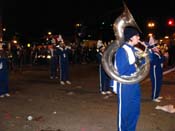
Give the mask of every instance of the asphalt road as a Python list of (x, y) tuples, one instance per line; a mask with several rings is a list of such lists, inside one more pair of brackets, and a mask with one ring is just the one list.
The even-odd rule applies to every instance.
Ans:
[[(71, 71), (71, 79), (72, 85), (67, 85), (63, 86), (59, 84), (59, 79), (53, 80), (49, 80), (49, 67), (45, 66), (25, 67), (22, 72), (10, 72), (10, 95), (12, 96), (0, 99), (0, 131), (117, 131), (116, 126), (116, 111), (117, 113), (116, 95), (104, 96), (99, 93), (99, 80), (97, 66), (96, 64), (86, 64), (84, 65), (72, 65), (70, 69)], [(151, 92), (151, 84), (149, 78), (147, 78), (141, 82), (142, 95), (141, 108), (141, 113), (137, 127), (137, 131), (175, 131), (175, 113), (170, 113), (160, 110), (155, 109), (156, 106), (162, 106), (171, 104), (175, 106), (175, 73), (174, 71), (165, 75), (161, 94), (164, 98), (161, 103), (156, 103), (152, 102), (150, 98)], [(27, 120), (28, 116), (31, 116), (32, 120)]]

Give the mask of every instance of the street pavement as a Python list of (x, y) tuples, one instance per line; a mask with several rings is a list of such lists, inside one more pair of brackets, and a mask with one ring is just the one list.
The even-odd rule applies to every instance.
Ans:
[[(0, 131), (117, 131), (116, 126), (117, 107), (115, 94), (104, 96), (99, 93), (99, 87), (98, 64), (77, 64), (71, 65), (70, 72), (70, 77), (72, 84), (63, 86), (59, 82), (59, 78), (57, 79), (51, 80), (49, 76), (49, 65), (39, 66), (27, 66), (23, 67), (22, 71), (10, 72), (9, 87), (11, 96), (0, 99)], [(161, 95), (164, 99), (159, 103), (151, 102), (151, 85), (149, 77), (145, 78), (141, 83), (142, 98), (141, 101), (141, 112), (137, 127), (137, 131), (175, 131), (175, 113), (171, 113), (155, 109), (158, 106), (175, 105), (175, 70), (164, 75)]]

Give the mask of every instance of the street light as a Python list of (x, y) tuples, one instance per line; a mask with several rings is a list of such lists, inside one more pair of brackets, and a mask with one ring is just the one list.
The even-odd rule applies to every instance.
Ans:
[(153, 33), (148, 33), (149, 38), (150, 37), (153, 36)]
[(155, 22), (150, 21), (149, 23), (148, 21), (147, 27), (152, 29), (155, 28)]
[(48, 34), (49, 35), (51, 35), (53, 33), (49, 31)]
[(19, 42), (17, 40), (13, 40), (13, 43), (16, 44)]
[(6, 28), (3, 28), (3, 32), (7, 31), (6, 30)]
[(147, 30), (148, 36), (153, 35), (156, 33), (155, 30), (156, 28), (156, 24), (154, 20), (149, 20), (147, 23)]

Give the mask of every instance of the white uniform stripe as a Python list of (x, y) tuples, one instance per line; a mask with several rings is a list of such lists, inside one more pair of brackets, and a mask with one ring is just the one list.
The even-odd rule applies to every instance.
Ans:
[(101, 69), (102, 67), (100, 63), (99, 67), (99, 71), (100, 79), (100, 91), (102, 91), (102, 82), (101, 73)]
[[(112, 84), (113, 92), (117, 94), (117, 87), (118, 89), (117, 85), (118, 87), (118, 82), (114, 80), (113, 79)], [(114, 66), (117, 71), (116, 59), (114, 62)]]
[(61, 76), (62, 72), (61, 61), (61, 56), (59, 56), (59, 57), (60, 69), (59, 67), (60, 71), (60, 82), (62, 79), (62, 74)]
[(121, 88), (122, 84), (120, 82), (119, 85), (119, 101), (120, 99), (119, 104), (120, 102), (119, 107), (119, 115), (118, 113), (119, 117), (118, 123), (119, 127), (119, 131), (122, 131), (121, 126), (121, 113), (122, 109), (121, 108), (122, 104), (121, 100), (122, 102), (122, 97), (121, 94), (122, 96), (121, 91), (122, 86)]
[(157, 88), (156, 89), (157, 83), (156, 73), (155, 69), (156, 71), (156, 66), (154, 65), (153, 73), (154, 75), (154, 82), (155, 80), (154, 87), (154, 94), (153, 98), (154, 100), (156, 96), (156, 92)]
[(129, 65), (130, 63), (130, 65), (135, 63), (136, 59), (134, 54), (131, 48), (126, 45), (123, 46), (123, 47), (128, 55)]

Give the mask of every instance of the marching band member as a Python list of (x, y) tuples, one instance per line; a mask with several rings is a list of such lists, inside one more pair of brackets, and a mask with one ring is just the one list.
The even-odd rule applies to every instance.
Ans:
[(58, 78), (57, 75), (58, 59), (56, 47), (56, 44), (53, 44), (50, 49), (49, 51), (50, 57), (51, 55), (50, 64), (50, 79), (57, 79)]
[[(130, 84), (126, 84), (119, 82), (118, 81), (116, 87), (112, 87), (115, 88), (116, 88), (117, 92), (118, 102), (118, 131), (135, 131), (138, 120), (140, 113), (140, 102), (141, 97), (140, 84), (138, 83)], [(136, 72), (136, 61), (137, 59), (135, 54), (136, 50), (135, 50), (134, 46), (137, 45), (140, 39), (139, 33), (137, 29), (130, 27), (126, 27), (124, 30), (124, 37), (125, 41), (118, 49), (115, 54), (114, 63), (114, 67), (116, 67), (118, 72), (120, 76), (127, 76), (131, 75)]]
[(100, 91), (102, 95), (111, 94), (111, 91), (109, 89), (110, 79), (109, 77), (104, 70), (102, 64), (101, 60), (102, 58), (103, 52), (105, 51), (105, 47), (100, 39), (99, 41), (98, 39), (97, 44), (97, 49), (98, 51), (97, 56), (99, 67), (99, 76), (100, 80), (99, 78), (100, 82)]
[(2, 98), (6, 96), (8, 96), (6, 97), (10, 96), (9, 91), (9, 83), (8, 68), (9, 68), (8, 63), (9, 65), (8, 61), (8, 57), (6, 52), (3, 48), (2, 44), (0, 44), (0, 98)]
[(67, 46), (66, 46), (64, 42), (60, 42), (60, 45), (57, 49), (57, 53), (59, 57), (59, 61), (60, 75), (60, 83), (61, 85), (65, 85), (65, 81), (67, 84), (71, 84), (71, 82), (69, 80), (69, 57), (68, 59), (69, 55), (70, 51), (71, 51), (71, 47)]
[(150, 77), (152, 85), (152, 93), (151, 97), (154, 102), (161, 102), (161, 99), (164, 98), (160, 96), (161, 89), (163, 78), (163, 65), (166, 59), (167, 57), (168, 59), (168, 54), (167, 52), (163, 54), (161, 53), (159, 48), (158, 47), (157, 41), (152, 37), (154, 36), (150, 36), (149, 44), (148, 47), (150, 50)]

